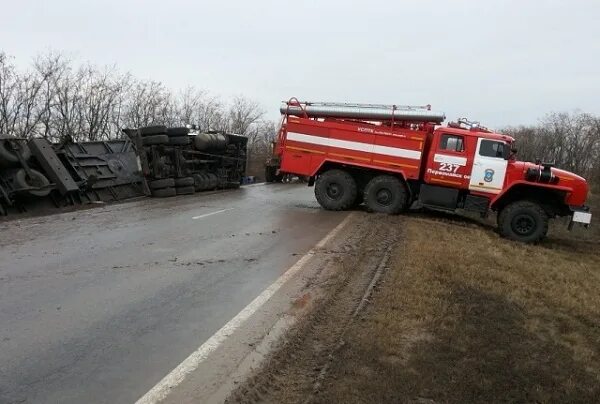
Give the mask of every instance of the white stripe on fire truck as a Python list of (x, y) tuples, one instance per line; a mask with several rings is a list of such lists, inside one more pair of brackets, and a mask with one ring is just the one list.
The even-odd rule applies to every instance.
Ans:
[(378, 154), (409, 159), (420, 160), (421, 156), (421, 152), (417, 150), (413, 150), (365, 143), (318, 136), (304, 134), (293, 132), (287, 132), (286, 139), (300, 142), (333, 147), (341, 148), (345, 149)]

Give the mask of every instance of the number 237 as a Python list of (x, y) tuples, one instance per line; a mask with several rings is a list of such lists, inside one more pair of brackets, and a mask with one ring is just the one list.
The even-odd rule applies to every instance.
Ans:
[(440, 163), (439, 171), (457, 173), (457, 171), (460, 166), (461, 165), (456, 164), (442, 163)]

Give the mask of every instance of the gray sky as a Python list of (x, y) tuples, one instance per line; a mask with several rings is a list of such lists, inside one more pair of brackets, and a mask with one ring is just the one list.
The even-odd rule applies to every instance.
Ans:
[(105, 0), (101, 1), (81, 0), (14, 1), (2, 0), (2, 20), (0, 24), (0, 49), (16, 57), (18, 65), (27, 66), (36, 54), (52, 50), (64, 52), (77, 60), (101, 64), (114, 64), (140, 78), (158, 80), (175, 89), (193, 85), (224, 97), (242, 94), (260, 101), (270, 118), (277, 118), (279, 101), (294, 96), (304, 100), (409, 104), (431, 104), (450, 118), (466, 116), (492, 127), (532, 123), (547, 112), (578, 109), (600, 114), (600, 0), (475, 1), (354, 1), (348, 0), (287, 2), (283, 0), (223, 1), (216, 2), (169, 0), (151, 1)]

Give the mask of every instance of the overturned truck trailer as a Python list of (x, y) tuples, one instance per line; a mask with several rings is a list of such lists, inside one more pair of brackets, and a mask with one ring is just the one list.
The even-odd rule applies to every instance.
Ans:
[(126, 199), (143, 195), (142, 178), (139, 168), (137, 156), (131, 141), (127, 139), (105, 141), (76, 143), (68, 141), (54, 144), (43, 138), (30, 139), (0, 138), (0, 215), (28, 212), (35, 212), (97, 202), (108, 202)]
[(52, 143), (45, 139), (35, 138), (30, 140), (0, 136), (0, 217), (24, 212), (41, 213), (67, 207), (102, 202), (112, 202), (142, 196), (155, 196), (160, 197), (194, 193), (198, 191), (238, 186), (245, 172), (246, 162), (246, 137), (219, 132), (201, 133), (185, 128), (167, 128), (162, 125), (145, 128), (123, 130), (128, 137), (116, 140), (91, 142), (72, 142)]
[(159, 197), (167, 197), (220, 188), (234, 188), (239, 187), (246, 168), (247, 137), (218, 131), (201, 132), (192, 128), (180, 127), (151, 126), (135, 129), (124, 129), (124, 133), (134, 142), (139, 153), (142, 170), (150, 196)]

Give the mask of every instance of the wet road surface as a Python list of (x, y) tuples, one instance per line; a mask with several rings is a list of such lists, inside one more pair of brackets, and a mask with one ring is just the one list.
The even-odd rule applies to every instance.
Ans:
[(161, 200), (153, 199), (52, 216), (1, 223), (0, 242), (0, 403), (24, 402), (65, 403), (132, 403), (153, 386), (268, 286), (343, 219), (346, 213), (321, 211), (314, 200), (312, 189), (302, 185), (255, 185), (234, 191)]

